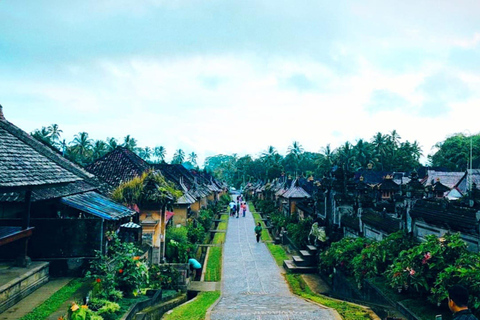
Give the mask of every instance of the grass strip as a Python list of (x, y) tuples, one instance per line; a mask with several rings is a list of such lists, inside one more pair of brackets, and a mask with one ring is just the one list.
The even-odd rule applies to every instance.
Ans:
[(263, 229), (262, 231), (261, 240), (264, 241), (272, 241), (272, 239), (264, 222), (262, 219), (262, 218), (259, 213), (256, 213), (252, 212), (255, 222), (255, 224), (256, 226), (259, 221), (261, 224)]
[(185, 304), (174, 309), (170, 314), (166, 314), (163, 318), (165, 320), (203, 320), (209, 307), (220, 297), (220, 291), (214, 291), (212, 292), (202, 292), (198, 294), (195, 300), (187, 304)]
[(299, 274), (286, 274), (285, 276), (290, 287), (293, 293), (297, 295), (320, 304), (330, 308), (334, 309), (346, 320), (360, 320), (371, 319), (367, 311), (367, 310), (344, 301), (339, 301), (314, 293)]
[(274, 243), (266, 243), (267, 246), (275, 260), (278, 266), (283, 266), (284, 259), (285, 260), (289, 260), (290, 258), (285, 251), (282, 246), (273, 244)]
[[(56, 311), (57, 311), (59, 307), (69, 299), (84, 283), (83, 279), (74, 279), (66, 285), (56, 292), (49, 298), (40, 305), (35, 308), (32, 312), (19, 319), (20, 320), (31, 320), (46, 319), (50, 315)], [(67, 310), (64, 311), (67, 312)]]
[(222, 247), (210, 247), (209, 252), (207, 266), (204, 280), (207, 282), (216, 282), (220, 281), (221, 277), (221, 267)]
[(212, 241), (212, 244), (220, 244), (225, 242), (226, 234), (227, 233), (215, 233), (214, 237)]
[(227, 221), (223, 221), (225, 222), (220, 222), (218, 225), (217, 230), (227, 230)]

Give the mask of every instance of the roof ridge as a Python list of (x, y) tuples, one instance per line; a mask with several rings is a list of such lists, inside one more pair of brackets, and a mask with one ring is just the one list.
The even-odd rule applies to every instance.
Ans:
[(55, 163), (64, 169), (69, 171), (83, 179), (88, 180), (94, 180), (95, 176), (90, 173), (80, 166), (58, 154), (30, 135), (10, 122), (5, 120), (6, 121), (0, 121), (0, 127), (4, 129), (13, 135), (24, 143), (28, 145), (36, 151)]

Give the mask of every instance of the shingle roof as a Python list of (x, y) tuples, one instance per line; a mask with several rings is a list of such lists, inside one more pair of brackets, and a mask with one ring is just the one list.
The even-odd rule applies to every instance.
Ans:
[(422, 218), (426, 223), (456, 231), (459, 231), (472, 234), (478, 234), (478, 222), (476, 218), (477, 210), (471, 208), (461, 207), (444, 201), (440, 201), (418, 200), (409, 214), (414, 218)]
[(117, 147), (117, 148), (86, 167), (87, 170), (99, 177), (104, 181), (114, 187), (118, 187), (122, 183), (130, 180), (138, 176), (140, 176), (146, 171), (152, 168), (150, 165), (133, 152), (123, 147)]
[(282, 197), (287, 198), (309, 198), (311, 197), (303, 188), (299, 186), (299, 184), (298, 180), (295, 180), (292, 184), (290, 188), (284, 193), (283, 193)]
[(50, 150), (42, 144), (9, 122), (2, 120), (0, 123), (0, 187), (6, 187), (43, 186), (53, 184), (67, 183), (82, 180), (76, 175), (57, 163), (52, 161), (49, 157), (55, 157), (54, 152)]
[[(31, 201), (34, 202), (51, 199), (58, 198), (65, 196), (76, 194), (84, 192), (96, 190), (97, 188), (89, 184), (82, 180), (83, 181), (78, 181), (64, 185), (33, 190), (32, 193)], [(0, 202), (25, 202), (24, 194), (20, 192), (10, 192), (6, 193), (0, 194)]]
[(423, 180), (424, 185), (427, 186), (431, 185), (438, 181), (439, 181), (444, 185), (451, 189), (452, 188), (457, 184), (464, 175), (466, 173), (462, 172), (444, 172), (432, 170), (428, 170), (427, 175)]

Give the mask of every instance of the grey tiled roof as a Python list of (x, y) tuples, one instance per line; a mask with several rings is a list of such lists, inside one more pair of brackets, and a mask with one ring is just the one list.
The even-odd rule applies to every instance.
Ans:
[(43, 145), (30, 136), (7, 121), (2, 120), (0, 123), (0, 187), (15, 187), (38, 186), (45, 186), (51, 184), (67, 183), (81, 180), (81, 178), (58, 163), (51, 161), (51, 157), (55, 157), (54, 152)]

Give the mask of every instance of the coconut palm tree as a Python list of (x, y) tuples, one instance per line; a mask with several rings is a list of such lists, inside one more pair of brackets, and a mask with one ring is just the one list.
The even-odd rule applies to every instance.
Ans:
[(198, 157), (196, 153), (195, 152), (191, 152), (188, 156), (188, 161), (194, 166), (198, 165), (197, 164), (197, 157)]
[(116, 138), (112, 137), (106, 139), (106, 144), (107, 152), (110, 152), (117, 148), (118, 144), (118, 142)]
[(87, 132), (81, 132), (74, 136), (74, 139), (71, 143), (71, 151), (77, 161), (81, 164), (86, 164), (88, 161), (91, 155), (92, 143), (92, 139), (89, 139), (89, 136)]
[(152, 155), (152, 149), (148, 146), (144, 148), (138, 148), (139, 152), (139, 156), (143, 159), (147, 161), (150, 160), (150, 159)]
[(53, 142), (51, 138), (51, 134), (50, 130), (46, 127), (42, 127), (39, 131), (39, 129), (37, 129), (31, 133), (32, 136), (39, 141), (49, 146), (53, 146)]
[(55, 143), (55, 145), (59, 144), (61, 135), (64, 132), (59, 128), (58, 124), (52, 124), (47, 128), (50, 133), (50, 138), (54, 145)]
[(135, 150), (137, 147), (137, 140), (129, 135), (126, 135), (124, 139), (124, 143), (121, 145), (131, 151), (135, 151)]
[(92, 156), (93, 160), (99, 159), (101, 157), (107, 153), (107, 145), (104, 141), (100, 140), (96, 140), (93, 145), (92, 148)]
[(156, 146), (154, 149), (153, 154), (158, 160), (158, 162), (165, 162), (165, 158), (167, 153), (165, 148), (162, 146)]
[[(288, 147), (288, 154), (293, 158), (293, 162), (295, 170), (295, 174), (297, 174), (297, 173), (304, 149), (300, 144), (298, 141), (293, 141), (292, 145)], [(286, 160), (288, 158), (287, 156)]]
[(175, 153), (172, 160), (172, 164), (182, 164), (184, 162), (185, 158), (185, 153), (182, 149), (178, 149)]

